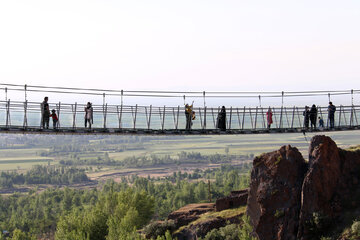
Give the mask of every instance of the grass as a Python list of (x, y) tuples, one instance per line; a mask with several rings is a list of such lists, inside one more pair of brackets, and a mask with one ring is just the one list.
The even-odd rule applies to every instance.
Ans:
[(226, 219), (227, 219), (240, 215), (244, 214), (246, 211), (246, 206), (241, 206), (243, 207), (229, 209), (218, 212), (208, 212), (201, 215), (200, 216), (198, 219), (192, 222), (185, 226), (180, 227), (175, 233), (187, 228), (191, 225), (196, 225), (202, 222), (219, 217)]
[(238, 215), (244, 214), (246, 211), (246, 206), (241, 206), (243, 207), (228, 209), (218, 212), (210, 212), (202, 214), (200, 218), (191, 223), (191, 224), (195, 224), (211, 219), (219, 217), (226, 219), (234, 217)]
[(4, 170), (5, 171), (9, 170), (24, 169), (28, 169), (32, 167), (33, 165), (42, 164), (48, 164), (49, 160), (52, 164), (54, 160), (53, 158), (39, 156), (39, 153), (44, 151), (48, 151), (48, 149), (44, 148), (34, 148), (32, 149), (28, 148), (25, 148), (21, 149), (1, 149), (0, 152), (0, 170)]

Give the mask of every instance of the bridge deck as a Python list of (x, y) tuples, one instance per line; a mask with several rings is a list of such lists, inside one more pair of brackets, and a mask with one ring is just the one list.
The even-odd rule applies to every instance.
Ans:
[(239, 129), (232, 129), (224, 131), (220, 131), (219, 129), (195, 129), (188, 131), (189, 130), (180, 129), (176, 130), (172, 129), (157, 130), (139, 129), (127, 129), (109, 128), (105, 129), (101, 128), (95, 128), (91, 129), (79, 128), (74, 129), (72, 128), (48, 129), (44, 129), (33, 127), (29, 127), (25, 128), (21, 127), (0, 127), (0, 133), (21, 134), (28, 134), (67, 135), (227, 135), (260, 134), (290, 133), (315, 132), (324, 132), (345, 131), (358, 130), (360, 129), (360, 125), (350, 127), (348, 126), (336, 127), (333, 129), (326, 128), (322, 130), (317, 129), (313, 130), (305, 130), (302, 128), (285, 128), (263, 129), (250, 130), (250, 129), (243, 130)]

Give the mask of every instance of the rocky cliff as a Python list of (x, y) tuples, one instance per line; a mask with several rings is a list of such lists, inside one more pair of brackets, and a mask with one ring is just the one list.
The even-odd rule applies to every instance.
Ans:
[(275, 239), (300, 239), (304, 240), (311, 239), (318, 239), (336, 223), (338, 224), (341, 219), (342, 212), (346, 209), (356, 208), (360, 206), (358, 195), (360, 191), (360, 150), (355, 151), (339, 149), (333, 140), (325, 136), (314, 136), (311, 141), (309, 148), (309, 163), (305, 161), (297, 149), (290, 146), (284, 146), (277, 151), (265, 154), (255, 158), (253, 162), (247, 212), (254, 228), (254, 233), (260, 240)]

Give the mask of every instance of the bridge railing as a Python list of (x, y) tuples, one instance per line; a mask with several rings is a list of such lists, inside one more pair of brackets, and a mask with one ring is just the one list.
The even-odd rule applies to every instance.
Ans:
[[(185, 129), (186, 122), (184, 106), (167, 107), (169, 106), (116, 105), (105, 104), (101, 105), (93, 105), (94, 122), (92, 127), (99, 129), (121, 129), (168, 130), (178, 130)], [(37, 102), (27, 102), (9, 101), (0, 101), (0, 127), (5, 128), (42, 128), (41, 103)], [(266, 112), (269, 108), (255, 107), (228, 107), (226, 110), (226, 121), (227, 129), (234, 130), (261, 130), (267, 128)], [(84, 129), (85, 104), (75, 103), (59, 103), (49, 103), (50, 109), (55, 109), (59, 119), (57, 127), (60, 129)], [(292, 107), (272, 107), (273, 120), (272, 129), (295, 129), (304, 128), (304, 118), (303, 114), (304, 108), (294, 106)], [(216, 129), (217, 121), (217, 116), (220, 110), (220, 107), (215, 108), (211, 107), (195, 107), (196, 119), (193, 121), (192, 130)], [(337, 110), (335, 114), (335, 127), (350, 127), (359, 125), (360, 111), (360, 106), (337, 106)], [(326, 128), (329, 126), (327, 107), (317, 106), (318, 116), (322, 117)], [(52, 120), (50, 119), (50, 128), (52, 128)]]

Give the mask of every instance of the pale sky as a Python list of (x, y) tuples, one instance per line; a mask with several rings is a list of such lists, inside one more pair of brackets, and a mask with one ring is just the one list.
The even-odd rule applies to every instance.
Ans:
[(133, 90), (151, 89), (156, 90), (197, 90), (254, 91), (327, 90), (360, 89), (360, 1), (314, 0), (298, 1), (292, 0), (276, 1), (262, 0), (254, 1), (226, 0), (222, 1), (204, 0), (161, 1), (153, 0), (135, 1), (85, 0), (0, 1), (0, 82), (21, 84)]

